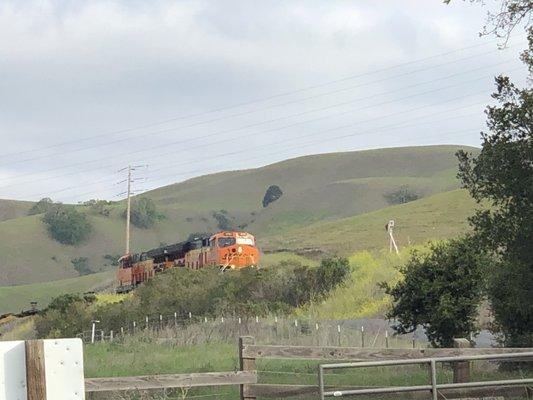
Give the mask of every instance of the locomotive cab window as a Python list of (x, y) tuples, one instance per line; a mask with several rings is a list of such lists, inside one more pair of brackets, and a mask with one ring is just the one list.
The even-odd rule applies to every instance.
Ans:
[(230, 246), (235, 245), (236, 241), (237, 240), (233, 237), (220, 237), (218, 240), (218, 246), (221, 247), (226, 247)]

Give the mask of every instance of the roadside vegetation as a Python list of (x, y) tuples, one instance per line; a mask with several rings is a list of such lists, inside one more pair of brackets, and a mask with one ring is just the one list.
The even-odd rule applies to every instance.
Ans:
[(98, 319), (105, 326), (116, 331), (131, 321), (142, 321), (146, 315), (157, 314), (173, 314), (186, 315), (190, 312), (196, 315), (212, 316), (229, 315), (253, 316), (273, 313), (287, 314), (311, 302), (325, 299), (330, 292), (344, 283), (350, 272), (349, 261), (344, 258), (325, 259), (316, 267), (311, 267), (295, 262), (283, 262), (277, 266), (258, 269), (251, 268), (223, 273), (217, 268), (207, 268), (196, 271), (188, 269), (173, 269), (159, 275), (140, 286), (131, 296), (119, 302), (98, 303), (95, 296), (65, 295), (54, 299), (49, 306), (36, 320), (36, 329), (40, 337), (65, 337), (74, 336), (84, 330), (93, 319)]

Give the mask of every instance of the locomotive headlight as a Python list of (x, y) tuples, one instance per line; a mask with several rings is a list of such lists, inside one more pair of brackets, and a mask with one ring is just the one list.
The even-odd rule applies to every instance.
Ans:
[(242, 254), (242, 248), (240, 245), (238, 248), (238, 253), (241, 254)]

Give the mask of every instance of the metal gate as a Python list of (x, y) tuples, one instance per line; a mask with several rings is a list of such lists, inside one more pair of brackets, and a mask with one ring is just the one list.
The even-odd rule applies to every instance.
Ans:
[[(529, 359), (533, 357), (533, 352), (526, 352), (522, 353), (514, 353), (490, 355), (459, 356), (447, 357), (381, 361), (323, 364), (319, 365), (318, 377), (321, 400), (323, 400), (327, 397), (338, 397), (371, 394), (381, 394), (407, 392), (414, 392), (427, 391), (431, 392), (433, 400), (438, 400), (438, 391), (444, 389), (478, 388), (485, 387), (510, 386), (525, 386), (533, 384), (533, 378), (512, 379), (489, 381), (468, 382), (456, 383), (437, 383), (436, 364), (446, 362), (458, 362), (482, 360), (500, 360)], [(363, 367), (373, 367), (405, 365), (411, 365), (414, 364), (424, 364), (429, 366), (431, 384), (427, 385), (409, 386), (397, 386), (342, 390), (325, 390), (324, 379), (324, 374), (325, 370), (343, 369)]]

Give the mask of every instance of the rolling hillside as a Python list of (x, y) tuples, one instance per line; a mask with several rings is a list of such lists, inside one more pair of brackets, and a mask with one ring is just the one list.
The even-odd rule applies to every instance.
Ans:
[(33, 202), (12, 200), (0, 199), (0, 222), (7, 220), (21, 217), (26, 216), (28, 212), (33, 205)]
[[(416, 212), (429, 212), (436, 221), (441, 217), (446, 220), (434, 234), (433, 228), (408, 230), (411, 240), (420, 240), (428, 236), (445, 237), (447, 233), (453, 234), (464, 226), (463, 218), (473, 205), (464, 198), (464, 213), (452, 211), (453, 205), (445, 201), (431, 209), (431, 195), (457, 189), (455, 152), (458, 146), (428, 146), (327, 154), (301, 157), (254, 169), (221, 173), (203, 176), (148, 192), (145, 196), (152, 198), (164, 217), (153, 229), (145, 230), (134, 228), (132, 234), (132, 249), (138, 251), (184, 239), (192, 232), (212, 232), (218, 229), (213, 213), (223, 214), (232, 223), (256, 234), (266, 250), (275, 251), (284, 248), (316, 247), (344, 252), (370, 247), (377, 248), (386, 245), (386, 238), (377, 235), (373, 241), (358, 233), (379, 226), (378, 235), (383, 235), (383, 227), (390, 214), (382, 210), (383, 214), (353, 220), (357, 228), (339, 228), (349, 225), (352, 217), (389, 207), (384, 194), (406, 184), (424, 198), (421, 204), (428, 209), (404, 208), (412, 211), (409, 223), (398, 218), (398, 235), (402, 235), (401, 227), (418, 219)], [(104, 256), (114, 257), (122, 253), (124, 236), (123, 203), (114, 206), (110, 217), (88, 214), (95, 229), (88, 243), (75, 247), (62, 245), (49, 238), (39, 216), (27, 216), (0, 221), (0, 286), (41, 282), (76, 277), (71, 260), (87, 256), (91, 269), (98, 271), (111, 268)], [(284, 195), (264, 209), (261, 203), (265, 192), (269, 185), (280, 185)], [(338, 233), (347, 229), (358, 243), (354, 244)], [(415, 207), (413, 203), (402, 207)]]
[(291, 230), (279, 235), (267, 237), (262, 240), (263, 250), (270, 251), (276, 251), (283, 249), (290, 252), (303, 253), (316, 253), (316, 250), (348, 256), (356, 252), (364, 250), (378, 250), (388, 247), (389, 239), (384, 225), (391, 219), (395, 220), (394, 235), (397, 243), (400, 248), (418, 244), (422, 244), (430, 240), (454, 237), (469, 230), (467, 218), (473, 214), (475, 203), (465, 190), (454, 190), (400, 205), (388, 207), (375, 211), (351, 217), (328, 222), (315, 223), (303, 228)]

